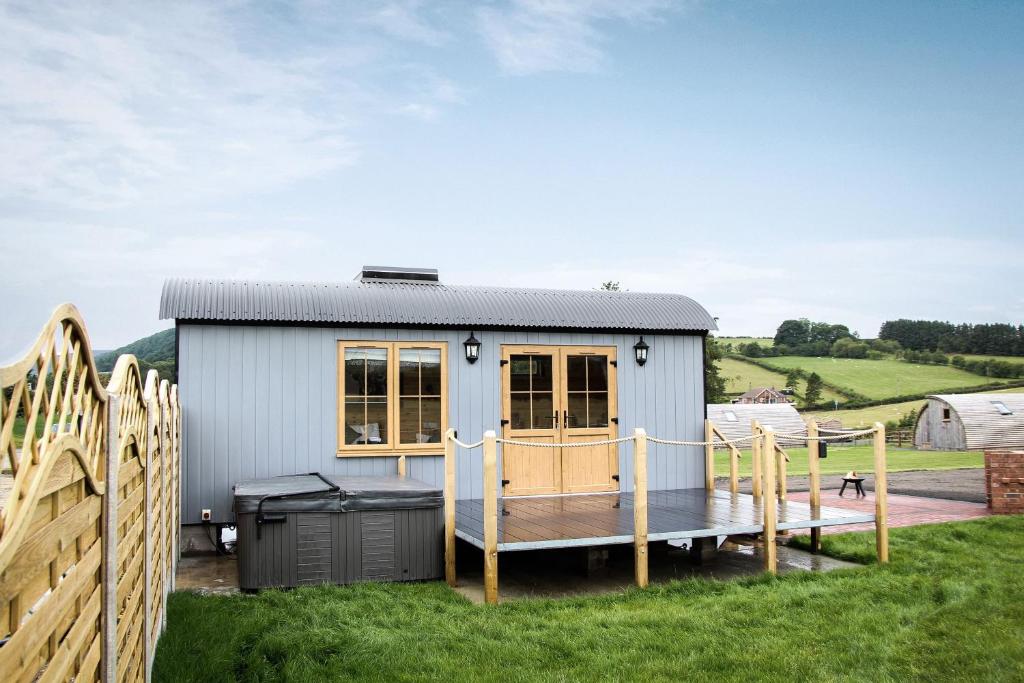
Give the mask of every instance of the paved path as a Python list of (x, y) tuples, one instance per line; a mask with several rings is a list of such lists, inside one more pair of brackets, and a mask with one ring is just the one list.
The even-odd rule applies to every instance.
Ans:
[[(959, 521), (989, 516), (990, 512), (985, 504), (952, 500), (895, 494), (889, 494), (888, 499), (888, 520), (890, 528), (923, 524)], [(874, 512), (875, 498), (873, 491), (863, 498), (856, 498), (848, 488), (844, 496), (840, 497), (837, 489), (823, 490), (821, 496), (823, 506), (835, 507), (864, 512)], [(822, 533), (839, 533), (874, 529), (873, 523), (868, 523), (826, 528)], [(807, 502), (809, 494), (805, 492), (789, 492), (788, 500)]]
[[(888, 489), (890, 493), (982, 503), (986, 503), (984, 477), (984, 470), (980, 468), (950, 470), (890, 472), (888, 476)], [(788, 491), (808, 491), (808, 478), (804, 476), (789, 476), (788, 481)], [(842, 483), (841, 475), (822, 475), (822, 489), (838, 489)], [(751, 493), (751, 479), (747, 477), (739, 480), (741, 493)], [(716, 488), (720, 490), (728, 490), (728, 477), (717, 477)], [(869, 473), (864, 484), (868, 490), (873, 490), (873, 477)]]

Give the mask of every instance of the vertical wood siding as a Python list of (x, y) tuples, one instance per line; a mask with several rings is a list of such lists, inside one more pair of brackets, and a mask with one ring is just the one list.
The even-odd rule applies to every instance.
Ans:
[[(184, 414), (183, 485), (184, 523), (199, 523), (202, 508), (212, 508), (214, 522), (232, 522), (232, 487), (237, 481), (316, 471), (328, 474), (375, 475), (395, 473), (397, 464), (395, 457), (336, 457), (337, 340), (447, 341), (449, 354), (449, 420), (462, 440), (478, 440), (486, 429), (500, 430), (500, 388), (499, 357), (501, 344), (614, 345), (618, 348), (619, 436), (629, 435), (639, 425), (651, 434), (670, 439), (700, 440), (703, 436), (703, 373), (702, 338), (697, 335), (644, 335), (651, 347), (648, 365), (639, 368), (633, 359), (634, 334), (601, 334), (519, 331), (475, 332), (482, 343), (480, 360), (472, 366), (465, 361), (462, 344), (469, 331), (206, 325), (185, 324), (179, 327), (179, 384)], [(696, 447), (680, 448), (649, 444), (649, 473), (651, 489), (703, 487), (703, 450)], [(482, 496), (482, 453), (478, 450), (458, 453), (457, 486), (459, 498)], [(439, 444), (438, 455), (407, 457), (408, 476), (442, 487), (443, 460)], [(621, 486), (625, 492), (632, 489), (632, 446), (626, 443), (619, 450)]]

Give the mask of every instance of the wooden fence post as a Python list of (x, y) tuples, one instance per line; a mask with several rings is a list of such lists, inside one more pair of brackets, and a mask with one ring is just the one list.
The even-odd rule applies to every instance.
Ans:
[(788, 477), (787, 470), (788, 460), (787, 462), (788, 455), (785, 450), (780, 447), (776, 444), (776, 454), (775, 454), (777, 466), (778, 488), (778, 497), (780, 501), (785, 501), (787, 496)]
[(647, 587), (649, 582), (648, 565), (648, 515), (647, 492), (648, 483), (647, 472), (647, 436), (644, 428), (635, 428), (634, 435), (634, 517), (635, 580), (638, 586), (642, 588)]
[(714, 460), (714, 427), (710, 419), (705, 418), (705, 423), (704, 437), (705, 445), (705, 485), (706, 491), (714, 491), (715, 487)]
[(455, 430), (450, 428), (445, 433), (445, 443), (444, 466), (445, 470), (444, 491), (445, 558), (445, 575), (448, 586), (456, 587), (456, 553), (455, 520), (456, 479), (455, 456)]
[(406, 477), (406, 457), (407, 456), (403, 455), (398, 456), (397, 469), (397, 473), (400, 478)]
[(738, 478), (740, 454), (740, 450), (734, 445), (730, 445), (730, 493), (734, 494), (738, 494)]
[(751, 442), (752, 472), (752, 495), (756, 498), (762, 497), (762, 457), (763, 445), (758, 437), (761, 435), (761, 428), (758, 420), (752, 420), (752, 433), (755, 438)]
[[(807, 445), (808, 451), (809, 493), (809, 504), (811, 508), (812, 517), (818, 517), (820, 513), (820, 472), (818, 430), (818, 423), (812, 419), (807, 425), (808, 435)], [(812, 527), (811, 532), (811, 551), (815, 553), (819, 552), (821, 547), (821, 527)]]
[(143, 613), (141, 626), (143, 630), (143, 661), (144, 681), (148, 683), (151, 679), (151, 666), (153, 651), (151, 633), (152, 603), (154, 597), (152, 593), (152, 584), (153, 568), (152, 564), (154, 523), (152, 511), (153, 498), (152, 483), (154, 461), (153, 456), (159, 440), (155, 437), (153, 408), (149, 400), (143, 399), (146, 409), (146, 417), (147, 433), (145, 453), (145, 483), (144, 498), (145, 502), (144, 517), (144, 562)]
[(874, 439), (875, 499), (875, 510), (876, 542), (878, 559), (880, 563), (887, 563), (889, 559), (888, 528), (887, 523), (887, 459), (885, 437), (885, 426), (881, 423), (876, 421)]
[(486, 604), (496, 604), (498, 600), (498, 573), (497, 498), (496, 434), (492, 429), (484, 433), (483, 456), (483, 489), (484, 499), (483, 504), (484, 524), (484, 595)]
[(764, 476), (762, 501), (763, 505), (763, 520), (764, 530), (763, 537), (765, 570), (773, 574), (777, 573), (776, 527), (777, 523), (775, 468), (772, 459), (776, 457), (774, 429), (770, 428), (762, 429), (764, 436), (763, 452), (766, 459), (763, 469)]
[(104, 555), (101, 579), (103, 585), (102, 622), (103, 643), (101, 679), (108, 682), (116, 681), (117, 676), (117, 624), (118, 618), (117, 601), (118, 575), (118, 517), (119, 489), (118, 478), (121, 446), (119, 430), (121, 396), (114, 394), (108, 394), (106, 429), (106, 487), (104, 497)]

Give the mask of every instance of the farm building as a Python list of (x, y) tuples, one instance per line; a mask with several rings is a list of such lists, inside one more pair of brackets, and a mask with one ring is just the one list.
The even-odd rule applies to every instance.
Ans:
[[(703, 353), (705, 336), (716, 324), (704, 308), (685, 295), (445, 285), (433, 269), (366, 268), (353, 281), (338, 283), (171, 279), (164, 284), (159, 317), (176, 321), (178, 375), (183, 407), (183, 524), (199, 523), (206, 509), (213, 524), (233, 524), (232, 486), (240, 481), (311, 472), (329, 475), (383, 475), (396, 473), (397, 456), (404, 455), (410, 477), (438, 486), (444, 481), (442, 437), (450, 426), (464, 439), (478, 440), (486, 429), (521, 441), (560, 443), (614, 438), (641, 426), (668, 439), (701, 440), (704, 420)], [(498, 467), (502, 496), (631, 490), (632, 474), (628, 443), (569, 448), (526, 448), (505, 444)], [(701, 448), (674, 449), (651, 444), (649, 471), (651, 489), (687, 489), (704, 486), (704, 465)], [(458, 498), (479, 498), (482, 494), (481, 458), (468, 456), (457, 460)]]
[(733, 402), (739, 404), (777, 404), (790, 403), (791, 399), (782, 392), (772, 387), (758, 387), (751, 389), (737, 397)]
[[(780, 433), (802, 432), (806, 430), (806, 425), (794, 406), (789, 403), (763, 403), (731, 404), (707, 404), (707, 417), (728, 440), (751, 435), (753, 421), (758, 421), (762, 427), (771, 428)], [(805, 440), (779, 437), (778, 442), (783, 445), (803, 445)]]
[(914, 443), (916, 448), (954, 451), (1017, 448), (1024, 447), (1024, 393), (978, 394), (931, 395), (919, 414), (915, 429)]

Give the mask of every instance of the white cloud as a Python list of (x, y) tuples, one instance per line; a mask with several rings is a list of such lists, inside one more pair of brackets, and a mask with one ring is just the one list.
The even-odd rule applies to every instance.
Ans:
[(635, 0), (628, 2), (613, 0), (513, 0), (507, 8), (485, 7), (477, 11), (480, 32), (504, 71), (518, 75), (550, 71), (588, 72), (599, 68), (604, 58), (602, 42), (606, 39), (600, 25), (615, 22), (637, 23), (655, 21), (671, 4), (665, 0)]
[[(457, 85), (438, 76), (391, 82), (395, 70), (412, 73), (404, 59), (384, 50), (353, 18), (366, 9), (308, 7), (278, 18), (269, 8), (246, 3), (115, 3), (108, 5), (67, 2), (0, 5), (0, 188), (0, 198), (92, 210), (162, 204), (273, 189), (353, 163), (359, 151), (351, 132), (353, 125), (377, 112), (408, 113), (431, 119), (460, 97)], [(416, 17), (416, 3), (384, 5), (370, 17), (388, 35), (419, 43), (434, 43), (443, 36)]]
[(452, 37), (448, 33), (435, 27), (432, 23), (421, 15), (424, 3), (419, 0), (406, 0), (398, 2), (387, 2), (382, 6), (371, 11), (364, 20), (368, 24), (377, 28), (390, 36), (404, 40), (416, 42), (433, 47), (439, 46), (447, 42)]

